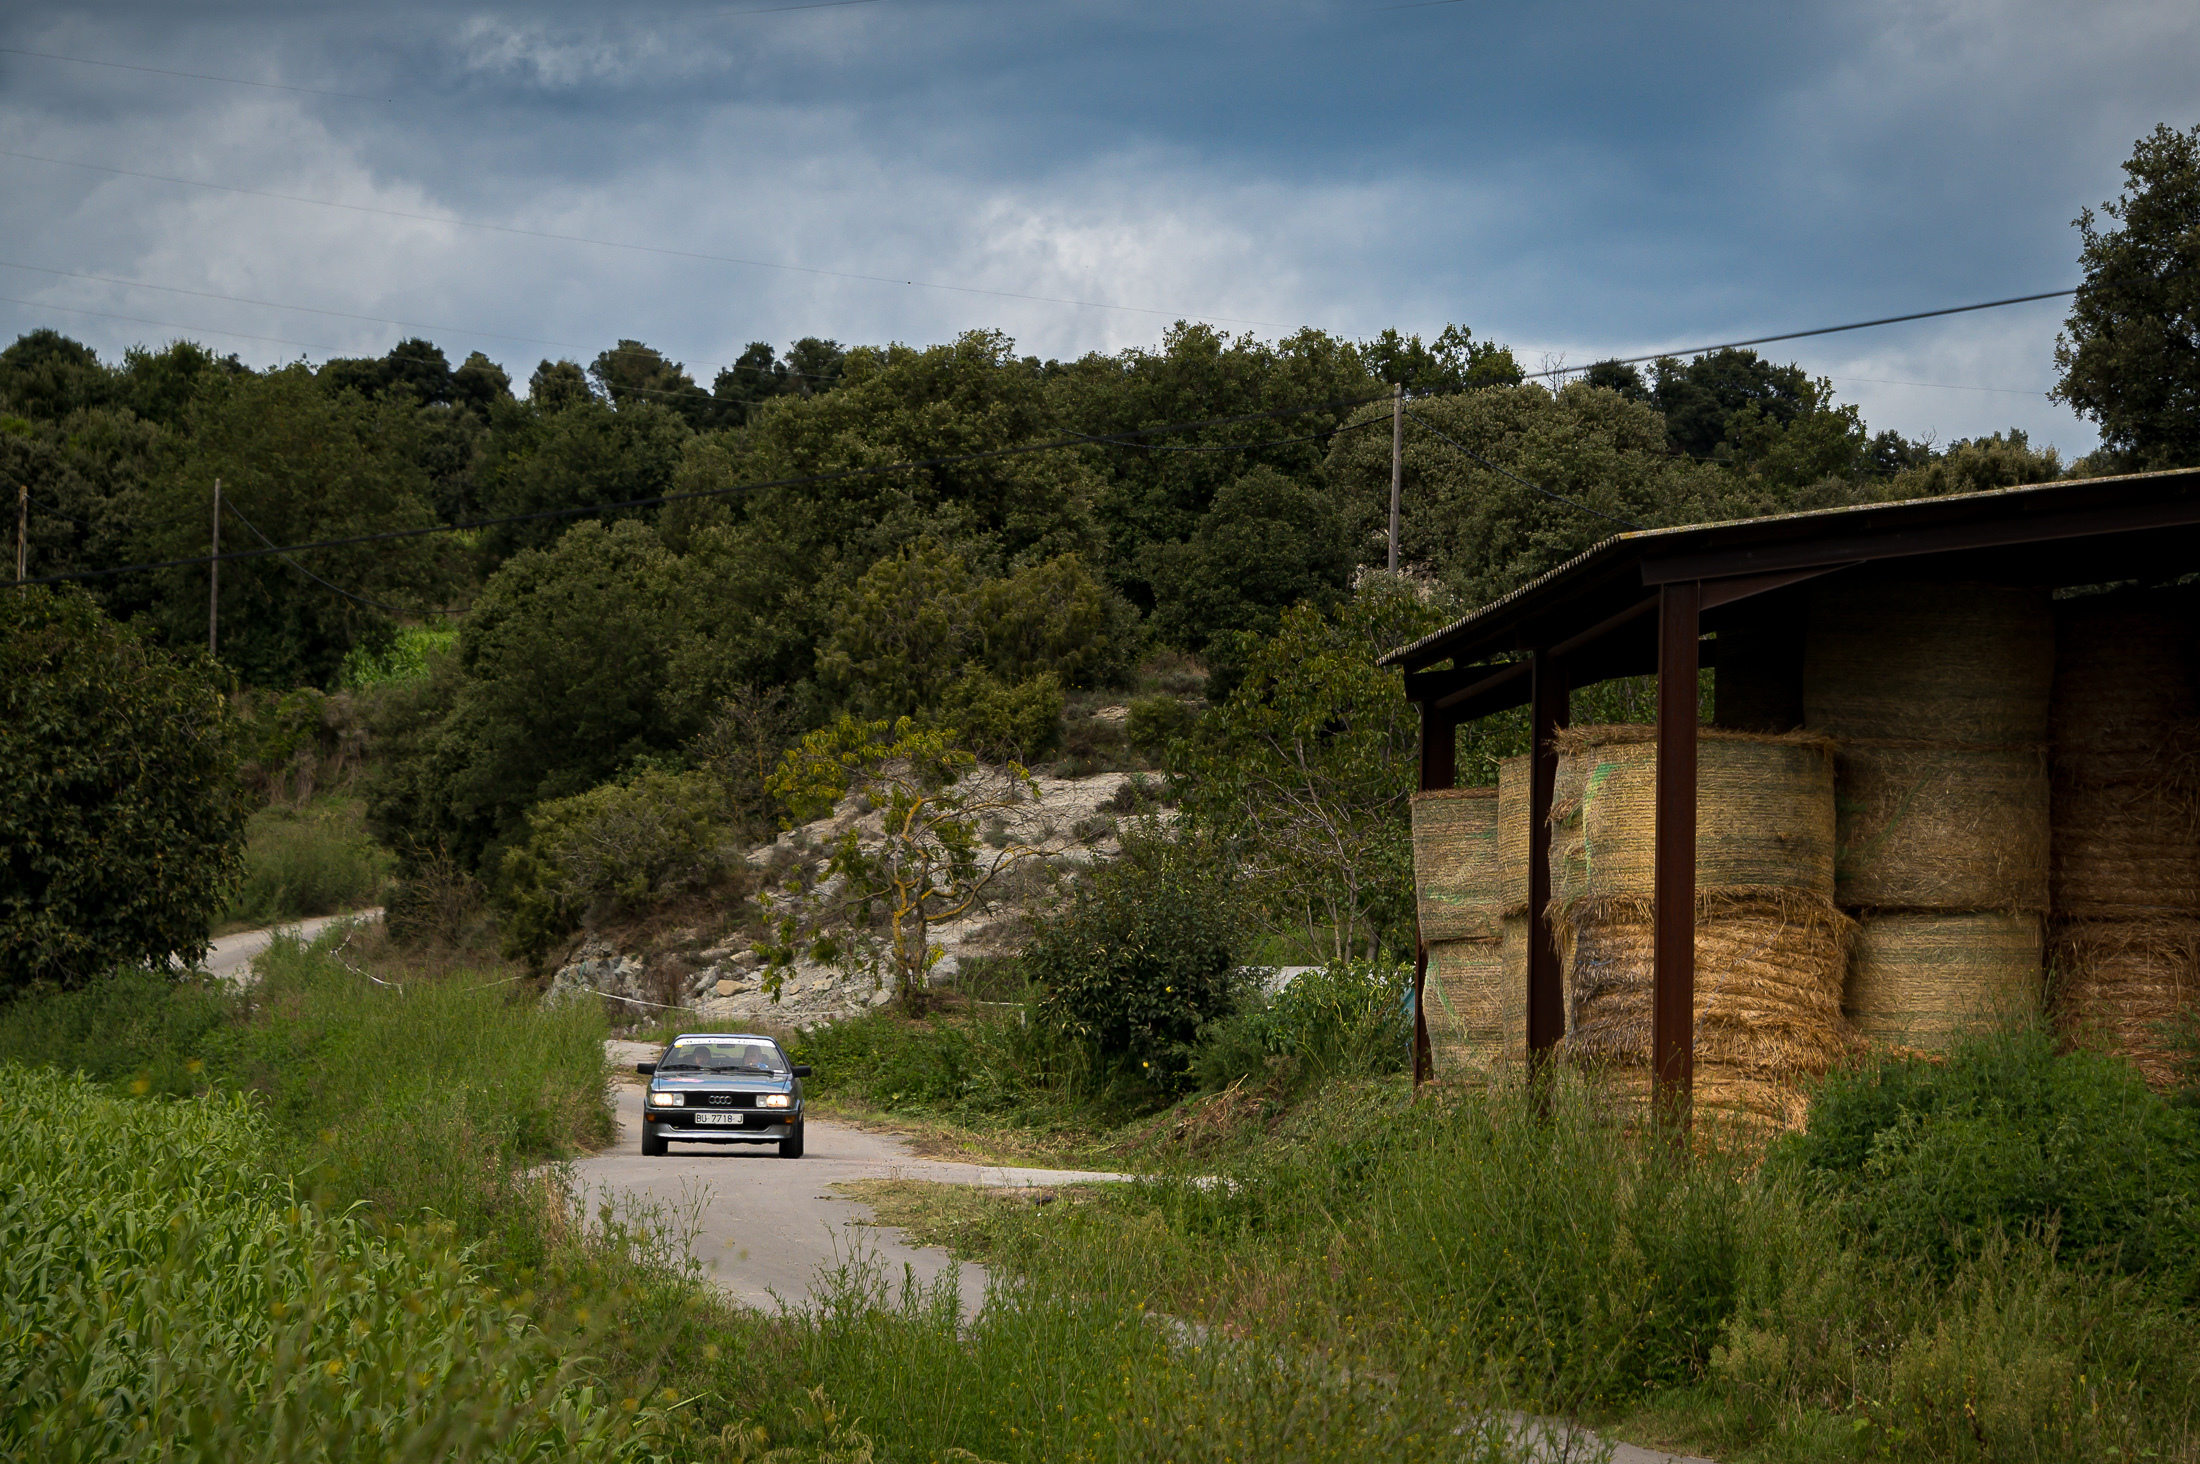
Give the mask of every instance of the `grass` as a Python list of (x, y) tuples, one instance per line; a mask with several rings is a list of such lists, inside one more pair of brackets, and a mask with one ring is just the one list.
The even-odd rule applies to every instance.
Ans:
[(261, 809), (247, 822), (246, 875), (220, 925), (225, 929), (241, 929), (367, 907), (379, 901), (393, 871), (390, 856), (373, 842), (364, 825), (364, 804), (358, 799), (341, 793), (320, 795), (297, 809), (277, 804)]

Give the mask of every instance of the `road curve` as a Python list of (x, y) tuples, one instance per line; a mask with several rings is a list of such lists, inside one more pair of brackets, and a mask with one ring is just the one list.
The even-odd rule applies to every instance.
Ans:
[(292, 934), (308, 942), (331, 926), (348, 922), (363, 922), (381, 918), (382, 910), (378, 908), (289, 922), (266, 928), (234, 933), (214, 940), (201, 968), (212, 974), (238, 979), (245, 977), (252, 959), (267, 949), (277, 934)]
[[(573, 1165), (587, 1211), (606, 1197), (634, 1196), (676, 1209), (700, 1201), (699, 1226), (691, 1248), (717, 1288), (744, 1304), (773, 1309), (775, 1296), (799, 1305), (812, 1293), (821, 1271), (858, 1249), (876, 1255), (896, 1280), (906, 1265), (920, 1282), (930, 1283), (948, 1268), (949, 1256), (936, 1248), (909, 1246), (897, 1230), (867, 1225), (869, 1207), (826, 1191), (834, 1183), (863, 1178), (903, 1178), (996, 1187), (1022, 1187), (1132, 1179), (1117, 1173), (989, 1166), (922, 1158), (900, 1139), (821, 1119), (806, 1119), (805, 1158), (782, 1161), (774, 1145), (676, 1145), (666, 1157), (646, 1158), (639, 1151), (643, 1087), (632, 1074), (633, 1062), (657, 1057), (656, 1046), (614, 1040), (605, 1044), (617, 1069), (633, 1081), (617, 1081), (612, 1089), (621, 1132), (613, 1147)], [(987, 1279), (981, 1267), (965, 1264), (958, 1285), (967, 1311), (982, 1303)]]

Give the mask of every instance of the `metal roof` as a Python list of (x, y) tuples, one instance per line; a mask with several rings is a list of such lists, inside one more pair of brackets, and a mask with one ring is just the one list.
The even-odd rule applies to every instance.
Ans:
[(2200, 569), (2200, 470), (2179, 469), (1638, 531), (1613, 536), (1491, 603), (1381, 658), (1381, 664), (1420, 669), (1449, 658), (1460, 664), (1555, 645), (1637, 602), (1661, 584), (1805, 573), (1904, 559), (1919, 578), (1963, 577), (2065, 586), (2164, 576)]

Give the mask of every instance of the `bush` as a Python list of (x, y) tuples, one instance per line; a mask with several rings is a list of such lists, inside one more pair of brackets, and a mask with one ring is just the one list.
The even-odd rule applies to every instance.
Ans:
[(430, 657), (454, 651), (459, 637), (456, 625), (426, 625), (401, 628), (389, 645), (378, 651), (368, 646), (355, 647), (344, 659), (338, 678), (346, 688), (363, 689), (424, 679), (429, 673)]
[(1127, 728), (1130, 745), (1158, 764), (1165, 755), (1171, 743), (1189, 735), (1199, 715), (1190, 704), (1174, 695), (1159, 693), (1135, 698), (1128, 707)]
[(1121, 859), (1102, 867), (1080, 886), (1067, 910), (1042, 924), (1023, 958), (1027, 975), (1043, 992), (1038, 1015), (1119, 1067), (1123, 1075), (1165, 1092), (1179, 1085), (1188, 1070), (1198, 1029), (1229, 1011), (1233, 998), (1232, 967), (1243, 933), (1226, 862), (1206, 848), (1187, 841), (1132, 837)]
[(2152, 1092), (2128, 1063), (2099, 1053), (2058, 1051), (2051, 1033), (2028, 1030), (1972, 1040), (1941, 1063), (1916, 1057), (1829, 1079), (1815, 1103), (1809, 1129), (1782, 1142), (1774, 1155), (1833, 1196), (1849, 1228), (1884, 1252), (1923, 1259), (1945, 1277), (1992, 1236), (2052, 1235), (2070, 1258), (2139, 1275), (2181, 1297), (2200, 1301), (2200, 1121)]
[(736, 869), (739, 851), (733, 846), (733, 813), (720, 780), (709, 773), (647, 770), (624, 782), (606, 784), (583, 794), (538, 805), (528, 815), (529, 838), (504, 856), (497, 900), (508, 913), (507, 954), (539, 960), (549, 945), (590, 918), (646, 910), (655, 904), (718, 887)]
[(1051, 671), (1012, 685), (974, 664), (966, 666), (961, 677), (947, 688), (926, 720), (928, 724), (954, 730), (957, 743), (990, 762), (1032, 763), (1061, 742), (1064, 695), (1061, 683)]
[(1203, 1031), (1193, 1067), (1201, 1087), (1218, 1088), (1268, 1069), (1272, 1058), (1288, 1059), (1295, 1077), (1303, 1082), (1378, 1075), (1403, 1071), (1409, 1065), (1412, 1024), (1410, 1016), (1411, 968), (1383, 964), (1346, 963), (1303, 971), (1274, 993), (1248, 994), (1239, 1010)]
[(8, 793), (0, 801), (0, 994), (38, 982), (69, 986), (92, 980), (118, 964), (165, 963), (173, 952), (194, 960), (207, 949), (209, 925), (241, 875), (245, 808), (235, 780), (238, 728), (223, 695), (223, 674), (206, 662), (176, 659), (147, 646), (134, 630), (112, 623), (82, 592), (31, 587), (0, 596), (0, 767), (7, 769)]

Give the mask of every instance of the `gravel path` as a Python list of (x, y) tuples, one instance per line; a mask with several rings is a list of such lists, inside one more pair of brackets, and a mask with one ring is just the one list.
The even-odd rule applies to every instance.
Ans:
[(331, 926), (348, 922), (364, 922), (381, 918), (382, 910), (378, 907), (346, 914), (318, 917), (256, 930), (235, 933), (215, 939), (202, 967), (210, 973), (241, 980), (246, 978), (252, 958), (265, 951), (277, 933), (290, 933), (309, 941)]

